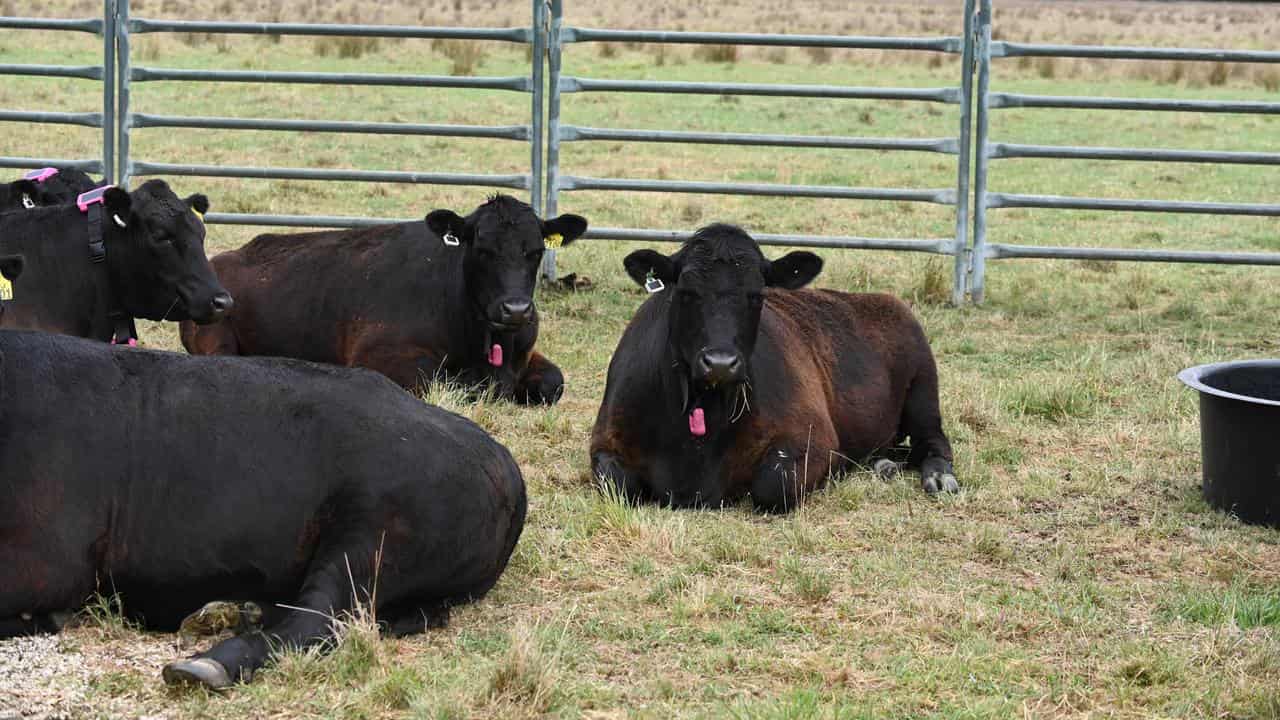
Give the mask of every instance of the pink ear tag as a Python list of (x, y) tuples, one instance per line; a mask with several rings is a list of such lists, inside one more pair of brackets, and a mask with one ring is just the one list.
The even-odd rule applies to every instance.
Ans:
[(503, 349), (500, 344), (494, 343), (489, 354), (489, 363), (495, 367), (500, 367), (503, 363)]
[(704, 411), (702, 408), (694, 408), (689, 416), (689, 427), (691, 435), (698, 437), (703, 437), (706, 433), (706, 429)]

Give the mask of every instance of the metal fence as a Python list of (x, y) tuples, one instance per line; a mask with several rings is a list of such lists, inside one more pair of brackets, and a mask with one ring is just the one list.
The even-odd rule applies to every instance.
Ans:
[[(549, 101), (546, 214), (556, 215), (560, 192), (592, 190), (907, 201), (955, 206), (954, 234), (945, 238), (902, 239), (755, 233), (761, 244), (910, 251), (950, 255), (955, 258), (953, 298), (959, 303), (964, 297), (967, 243), (972, 45), (974, 0), (965, 0), (962, 35), (930, 38), (911, 38), (593, 29), (565, 25), (563, 0), (551, 0), (551, 24), (549, 44)], [(851, 87), (847, 86), (617, 80), (566, 75), (563, 71), (563, 49), (566, 44), (592, 42), (672, 43), (702, 45), (767, 46), (897, 50), (961, 54), (959, 86), (935, 88)], [(561, 106), (565, 95), (595, 92), (656, 93), (911, 101), (959, 105), (957, 137), (923, 139), (777, 135), (584, 127), (561, 123)], [(563, 173), (561, 144), (594, 141), (669, 143), (930, 152), (956, 156), (956, 183), (953, 187), (923, 189), (792, 185), (589, 177)], [(692, 231), (592, 227), (585, 237), (620, 240), (680, 241), (690, 236)], [(555, 279), (555, 252), (545, 254), (543, 275)]]
[[(0, 110), (0, 122), (68, 124), (103, 129), (101, 159), (0, 157), (0, 167), (70, 166), (126, 184), (134, 176), (161, 175), (471, 185), (527, 190), (535, 209), (556, 215), (561, 193), (580, 191), (687, 193), (919, 202), (955, 207), (954, 233), (941, 238), (880, 238), (757, 233), (763, 244), (911, 251), (953, 256), (953, 301), (983, 301), (987, 260), (1010, 258), (1059, 258), (1280, 265), (1280, 253), (1030, 246), (987, 242), (988, 210), (1013, 207), (1235, 215), (1280, 216), (1280, 205), (1121, 199), (989, 192), (991, 160), (1030, 158), (1280, 165), (1280, 153), (1035, 145), (991, 141), (990, 114), (1002, 108), (1034, 108), (1280, 114), (1280, 103), (1036, 95), (990, 91), (993, 58), (1046, 57), (1280, 63), (1280, 52), (1167, 48), (1054, 45), (992, 41), (992, 0), (965, 0), (959, 36), (912, 38), (593, 29), (566, 25), (564, 0), (532, 0), (529, 27), (489, 28), (151, 20), (130, 16), (129, 0), (104, 0), (102, 19), (48, 19), (0, 17), (0, 28), (92, 33), (103, 38), (102, 64), (89, 66), (0, 64), (0, 75), (84, 78), (102, 83), (102, 111), (86, 113)], [(961, 73), (956, 87), (911, 88), (619, 80), (565, 74), (562, 61), (566, 44), (616, 42), (898, 50), (960, 55)], [(529, 74), (509, 77), (464, 77), (421, 75), (183, 69), (135, 66), (130, 52), (131, 38), (143, 33), (214, 33), (502, 41), (532, 46)], [(953, 138), (877, 138), (588, 127), (561, 122), (564, 97), (584, 93), (655, 93), (927, 102), (958, 106), (958, 132)], [(938, 153), (955, 157), (956, 183), (948, 188), (884, 188), (590, 177), (571, 173), (561, 158), (563, 144), (599, 141)], [(529, 173), (501, 175), (445, 172), (238, 166), (140, 160), (130, 151), (133, 133), (153, 128), (179, 128), (480, 138), (528, 143), (530, 156)], [(134, 83), (161, 82), (268, 83), (505, 90), (530, 94), (529, 123), (487, 126), (169, 115), (132, 112)], [(360, 217), (210, 213), (208, 222), (259, 225), (348, 227), (389, 221)], [(692, 234), (689, 230), (592, 227), (586, 237), (619, 240), (680, 241)], [(543, 275), (555, 278), (555, 252), (547, 253)], [(972, 243), (969, 230), (970, 175), (973, 179)]]
[[(183, 175), (213, 177), (409, 183), (498, 187), (528, 191), (535, 208), (542, 194), (543, 162), (543, 62), (532, 61), (529, 76), (495, 77), (470, 77), (360, 73), (338, 73), (183, 69), (134, 66), (130, 58), (130, 37), (144, 33), (214, 33), (499, 41), (532, 45), (532, 58), (541, 58), (545, 50), (545, 1), (533, 0), (530, 27), (517, 28), (481, 28), (150, 20), (130, 17), (129, 0), (118, 0), (119, 20), (116, 24), (120, 69), (120, 107), (119, 144), (122, 182), (143, 175)], [(459, 137), (507, 140), (528, 143), (530, 150), (530, 172), (504, 175), (445, 172), (235, 166), (141, 161), (131, 156), (130, 137), (135, 129), (163, 127), (213, 129)], [(530, 122), (526, 124), (495, 126), (178, 116), (130, 112), (134, 84), (155, 81), (261, 83), (504, 90), (531, 94)], [(211, 213), (205, 218), (211, 223), (321, 227), (348, 227), (384, 223), (390, 220), (360, 217)]]
[(65, 112), (0, 110), (0, 122), (21, 122), (42, 124), (73, 125), (103, 129), (102, 156), (94, 159), (80, 159), (10, 156), (0, 157), (0, 168), (32, 168), (50, 166), (78, 169), (90, 173), (103, 174), (108, 181), (114, 176), (115, 84), (115, 0), (104, 0), (103, 17), (83, 19), (55, 19), (0, 17), (0, 29), (22, 29), (90, 33), (103, 39), (102, 65), (84, 66), (24, 64), (0, 64), (0, 75), (78, 78), (100, 82), (102, 89), (102, 112)]
[(990, 142), (989, 133), (990, 111), (1005, 108), (1034, 108), (1280, 114), (1280, 103), (1076, 96), (1054, 96), (990, 92), (992, 58), (1049, 57), (1280, 63), (1280, 52), (1173, 48), (1056, 45), (992, 41), (992, 0), (981, 0), (978, 27), (978, 66), (974, 232), (969, 289), (971, 299), (979, 304), (984, 298), (986, 260), (1010, 258), (1051, 258), (1264, 265), (1280, 265), (1280, 253), (1264, 253), (1038, 246), (987, 243), (987, 210), (1002, 208), (1040, 208), (1231, 215), (1280, 216), (1280, 205), (1124, 199), (997, 193), (987, 191), (990, 160), (1009, 158), (1045, 158), (1270, 165), (1280, 165), (1280, 153), (1204, 151), (1144, 148), (1053, 146)]

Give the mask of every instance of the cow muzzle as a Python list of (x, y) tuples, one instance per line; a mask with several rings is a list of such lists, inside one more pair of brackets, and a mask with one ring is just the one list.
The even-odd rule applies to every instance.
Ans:
[(496, 329), (509, 331), (521, 328), (531, 320), (534, 314), (534, 304), (530, 298), (509, 298), (496, 303), (489, 315), (490, 324)]
[(740, 354), (734, 350), (714, 349), (708, 349), (700, 353), (696, 361), (694, 370), (696, 379), (712, 387), (723, 385), (741, 383), (745, 378), (745, 365)]

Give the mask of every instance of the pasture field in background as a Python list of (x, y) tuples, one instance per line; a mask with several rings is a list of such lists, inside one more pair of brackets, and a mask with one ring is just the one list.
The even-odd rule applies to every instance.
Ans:
[[(561, 252), (561, 270), (591, 277), (591, 292), (541, 291), (541, 350), (565, 369), (565, 400), (546, 409), (462, 403), (455, 392), (432, 391), (427, 398), (474, 419), (512, 449), (529, 482), (530, 519), (507, 572), (488, 599), (455, 610), (449, 628), (402, 640), (379, 640), (355, 621), (335, 654), (290, 656), (224, 697), (165, 689), (158, 668), (179, 653), (172, 635), (139, 633), (98, 612), (88, 625), (30, 645), (0, 644), (0, 708), (79, 717), (737, 717), (741, 718), (1280, 717), (1280, 531), (1245, 526), (1201, 501), (1197, 401), (1173, 376), (1189, 364), (1280, 354), (1278, 269), (1095, 262), (992, 261), (984, 307), (949, 308), (949, 257), (829, 250), (818, 287), (894, 293), (912, 304), (930, 336), (940, 369), (943, 414), (964, 492), (952, 498), (925, 498), (914, 475), (887, 484), (862, 471), (844, 476), (789, 517), (760, 517), (741, 507), (695, 513), (628, 507), (595, 492), (585, 451), (612, 349), (643, 294), (624, 276), (620, 259), (638, 244), (582, 240)], [(564, 146), (562, 172), (594, 176), (942, 188), (955, 186), (954, 157), (933, 154), (577, 142)], [(952, 105), (655, 95), (565, 95), (564, 122), (609, 127), (902, 137), (955, 136), (959, 117)], [(499, 173), (528, 172), (528, 146), (499, 141), (144, 129), (133, 133), (134, 158), (151, 161)], [(501, 92), (142, 82), (133, 88), (136, 112), (484, 124), (527, 123), (529, 96)], [(686, 228), (727, 220), (756, 231), (944, 238), (954, 231), (952, 208), (922, 204), (590, 192), (562, 194), (559, 208), (602, 226)], [(673, 46), (570, 46), (564, 72), (599, 77), (934, 87), (959, 83), (958, 57), (882, 53), (745, 50), (733, 58)], [(328, 39), (138, 36), (135, 62), (151, 66), (512, 75), (528, 72), (524, 47), (400, 41), (343, 47)], [(1261, 48), (1280, 33), (1280, 12), (1264, 4), (1020, 2), (997, 6), (1001, 39)], [(786, 13), (754, 3), (571, 3), (577, 25), (913, 35), (958, 33), (958, 2), (798, 2)], [(993, 141), (1280, 152), (1280, 117), (1001, 109), (992, 116)], [(1007, 159), (992, 164), (992, 191), (1275, 203), (1280, 168)], [(1280, 251), (1278, 219), (1016, 210), (989, 213), (991, 242)], [(1279, 101), (1270, 67), (1058, 61), (1056, 65), (997, 59), (992, 89), (1034, 93)], [(438, 206), (468, 212), (490, 191), (481, 188), (170, 178), (178, 193), (206, 192), (215, 211), (420, 217)], [(136, 16), (524, 25), (527, 4), (463, 1), (362, 6), (224, 1), (211, 6), (134, 0)], [(93, 110), (100, 99), (91, 82), (7, 77), (0, 86), (0, 108)], [(92, 38), (11, 31), (0, 33), (0, 63), (95, 63)], [(99, 145), (95, 130), (7, 124), (0, 154), (91, 157)], [(260, 229), (209, 226), (210, 254), (240, 246)], [(181, 351), (173, 325), (140, 327), (146, 346)], [(42, 6), (42, 14), (94, 14), (100, 6), (83, 0)], [(28, 14), (27, 4), (0, 0), (0, 13)]]

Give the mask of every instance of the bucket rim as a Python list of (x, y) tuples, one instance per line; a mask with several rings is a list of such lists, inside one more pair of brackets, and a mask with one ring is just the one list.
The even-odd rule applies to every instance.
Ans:
[(1177, 378), (1186, 385), (1202, 393), (1262, 406), (1280, 407), (1280, 401), (1261, 398), (1233, 393), (1217, 388), (1209, 386), (1202, 382), (1201, 378), (1214, 371), (1225, 369), (1250, 368), (1260, 367), (1274, 369), (1280, 372), (1280, 359), (1255, 359), (1249, 360), (1227, 361), (1200, 365), (1187, 368), (1178, 373)]

